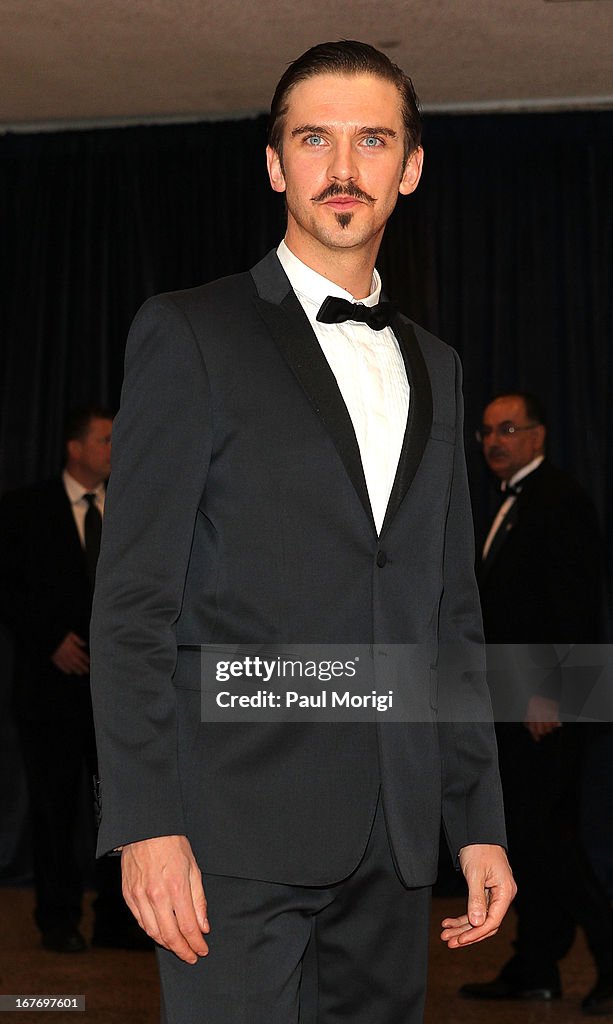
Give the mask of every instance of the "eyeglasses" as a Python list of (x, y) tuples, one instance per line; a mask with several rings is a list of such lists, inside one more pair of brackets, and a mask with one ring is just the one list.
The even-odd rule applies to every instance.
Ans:
[(532, 424), (524, 426), (518, 426), (511, 422), (505, 422), (494, 427), (488, 425), (484, 425), (475, 432), (475, 437), (478, 443), (482, 444), (484, 440), (488, 438), (493, 434), (499, 437), (511, 437), (516, 433), (533, 429), (540, 424)]

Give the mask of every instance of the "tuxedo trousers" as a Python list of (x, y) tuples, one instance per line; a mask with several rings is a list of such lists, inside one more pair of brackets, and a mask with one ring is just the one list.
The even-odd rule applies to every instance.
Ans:
[(581, 778), (585, 751), (593, 736), (593, 727), (587, 723), (567, 723), (536, 743), (523, 724), (506, 723), (496, 726), (509, 842), (509, 854), (518, 887), (518, 893), (514, 906), (517, 917), (516, 954), (512, 962), (512, 971), (527, 984), (542, 984), (554, 977), (557, 965), (572, 947), (578, 925), (583, 926), (588, 946), (600, 974), (613, 974), (613, 917), (607, 893), (590, 864), (581, 838), (580, 823)]
[(37, 697), (22, 701), (16, 712), (29, 795), (35, 890), (35, 921), (42, 932), (78, 926), (82, 916), (82, 900), (85, 889), (93, 883), (98, 893), (94, 906), (96, 923), (112, 931), (128, 924), (131, 920), (122, 897), (119, 858), (106, 857), (95, 861), (95, 826), (93, 802), (93, 778), (97, 773), (96, 747), (88, 676), (62, 676), (58, 674), (41, 676)]
[(366, 849), (358, 866), (346, 880), (324, 887), (306, 887), (203, 874), (210, 918), (209, 955), (190, 966), (166, 950), (157, 949), (162, 992), (162, 1024), (341, 1024), (421, 1024), (427, 976), (427, 955), (431, 888), (406, 888), (395, 870), (380, 799)]

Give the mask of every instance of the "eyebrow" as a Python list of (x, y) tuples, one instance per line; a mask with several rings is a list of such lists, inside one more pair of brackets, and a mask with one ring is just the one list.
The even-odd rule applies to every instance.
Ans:
[[(318, 135), (326, 135), (330, 133), (330, 127), (310, 124), (306, 124), (299, 126), (292, 130), (291, 135), (292, 138), (301, 135), (311, 134)], [(366, 135), (383, 135), (393, 139), (397, 138), (397, 132), (388, 127), (382, 126), (364, 126), (358, 130), (357, 134)]]

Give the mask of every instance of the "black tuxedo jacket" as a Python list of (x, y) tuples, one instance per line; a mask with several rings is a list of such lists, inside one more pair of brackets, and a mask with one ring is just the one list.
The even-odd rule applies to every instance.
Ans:
[(521, 490), (506, 522), (501, 525), (502, 534), (478, 569), (478, 580), (482, 603), (485, 636), (488, 643), (596, 643), (599, 638), (599, 620), (601, 612), (601, 550), (596, 512), (586, 492), (570, 476), (544, 461), (521, 482)]
[[(101, 772), (102, 819), (99, 850), (156, 835), (187, 833), (204, 871), (299, 884), (326, 884), (343, 878), (357, 865), (367, 840), (380, 785), (397, 864), (408, 885), (428, 884), (435, 878), (441, 808), (452, 850), (472, 842), (505, 842), (495, 749), (485, 684), (468, 687), (481, 724), (437, 725), (437, 643), (479, 643), (481, 630), (463, 449), (460, 369), (454, 351), (398, 314), (394, 325), (411, 384), (410, 413), (400, 462), (380, 538), (376, 534), (355, 434), (333, 374), (274, 252), (248, 273), (148, 301), (137, 316), (129, 339), (121, 410), (114, 424), (113, 469), (107, 499), (92, 626), (92, 680)], [(200, 722), (200, 662), (194, 644), (256, 644), (416, 644), (435, 653), (406, 666), (404, 682), (429, 710), (429, 720), (418, 724), (216, 724)]]
[[(602, 622), (602, 552), (596, 511), (588, 495), (570, 476), (544, 461), (520, 483), (522, 489), (478, 571), (485, 635), (489, 647), (489, 681), (496, 718), (505, 722), (522, 722), (529, 698), (537, 694), (558, 700), (564, 720), (572, 720), (591, 707), (588, 716), (606, 714), (606, 707), (592, 701), (594, 679), (589, 667), (583, 671), (565, 666), (572, 645), (598, 643)], [(580, 648), (568, 663), (583, 664)]]
[(66, 677), (53, 666), (50, 657), (69, 631), (74, 632), (87, 641), (91, 611), (91, 591), (84, 554), (69, 501), (62, 480), (58, 478), (6, 494), (0, 504), (0, 571), (3, 614), (15, 640), (16, 697), (17, 705), (25, 711), (40, 707), (40, 698), (55, 682), (60, 687), (66, 684)]

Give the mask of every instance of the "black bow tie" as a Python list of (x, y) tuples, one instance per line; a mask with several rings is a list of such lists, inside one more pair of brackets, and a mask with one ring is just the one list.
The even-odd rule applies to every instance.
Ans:
[(499, 491), (502, 499), (506, 499), (510, 497), (516, 497), (520, 495), (522, 491), (522, 487), (521, 482), (515, 485), (503, 482), (499, 483)]
[(316, 318), (319, 322), (332, 324), (344, 322), (348, 320), (365, 323), (374, 330), (379, 331), (390, 325), (395, 313), (395, 308), (390, 302), (380, 302), (374, 306), (369, 307), (359, 303), (353, 303), (343, 298), (334, 296), (328, 296), (321, 305)]

